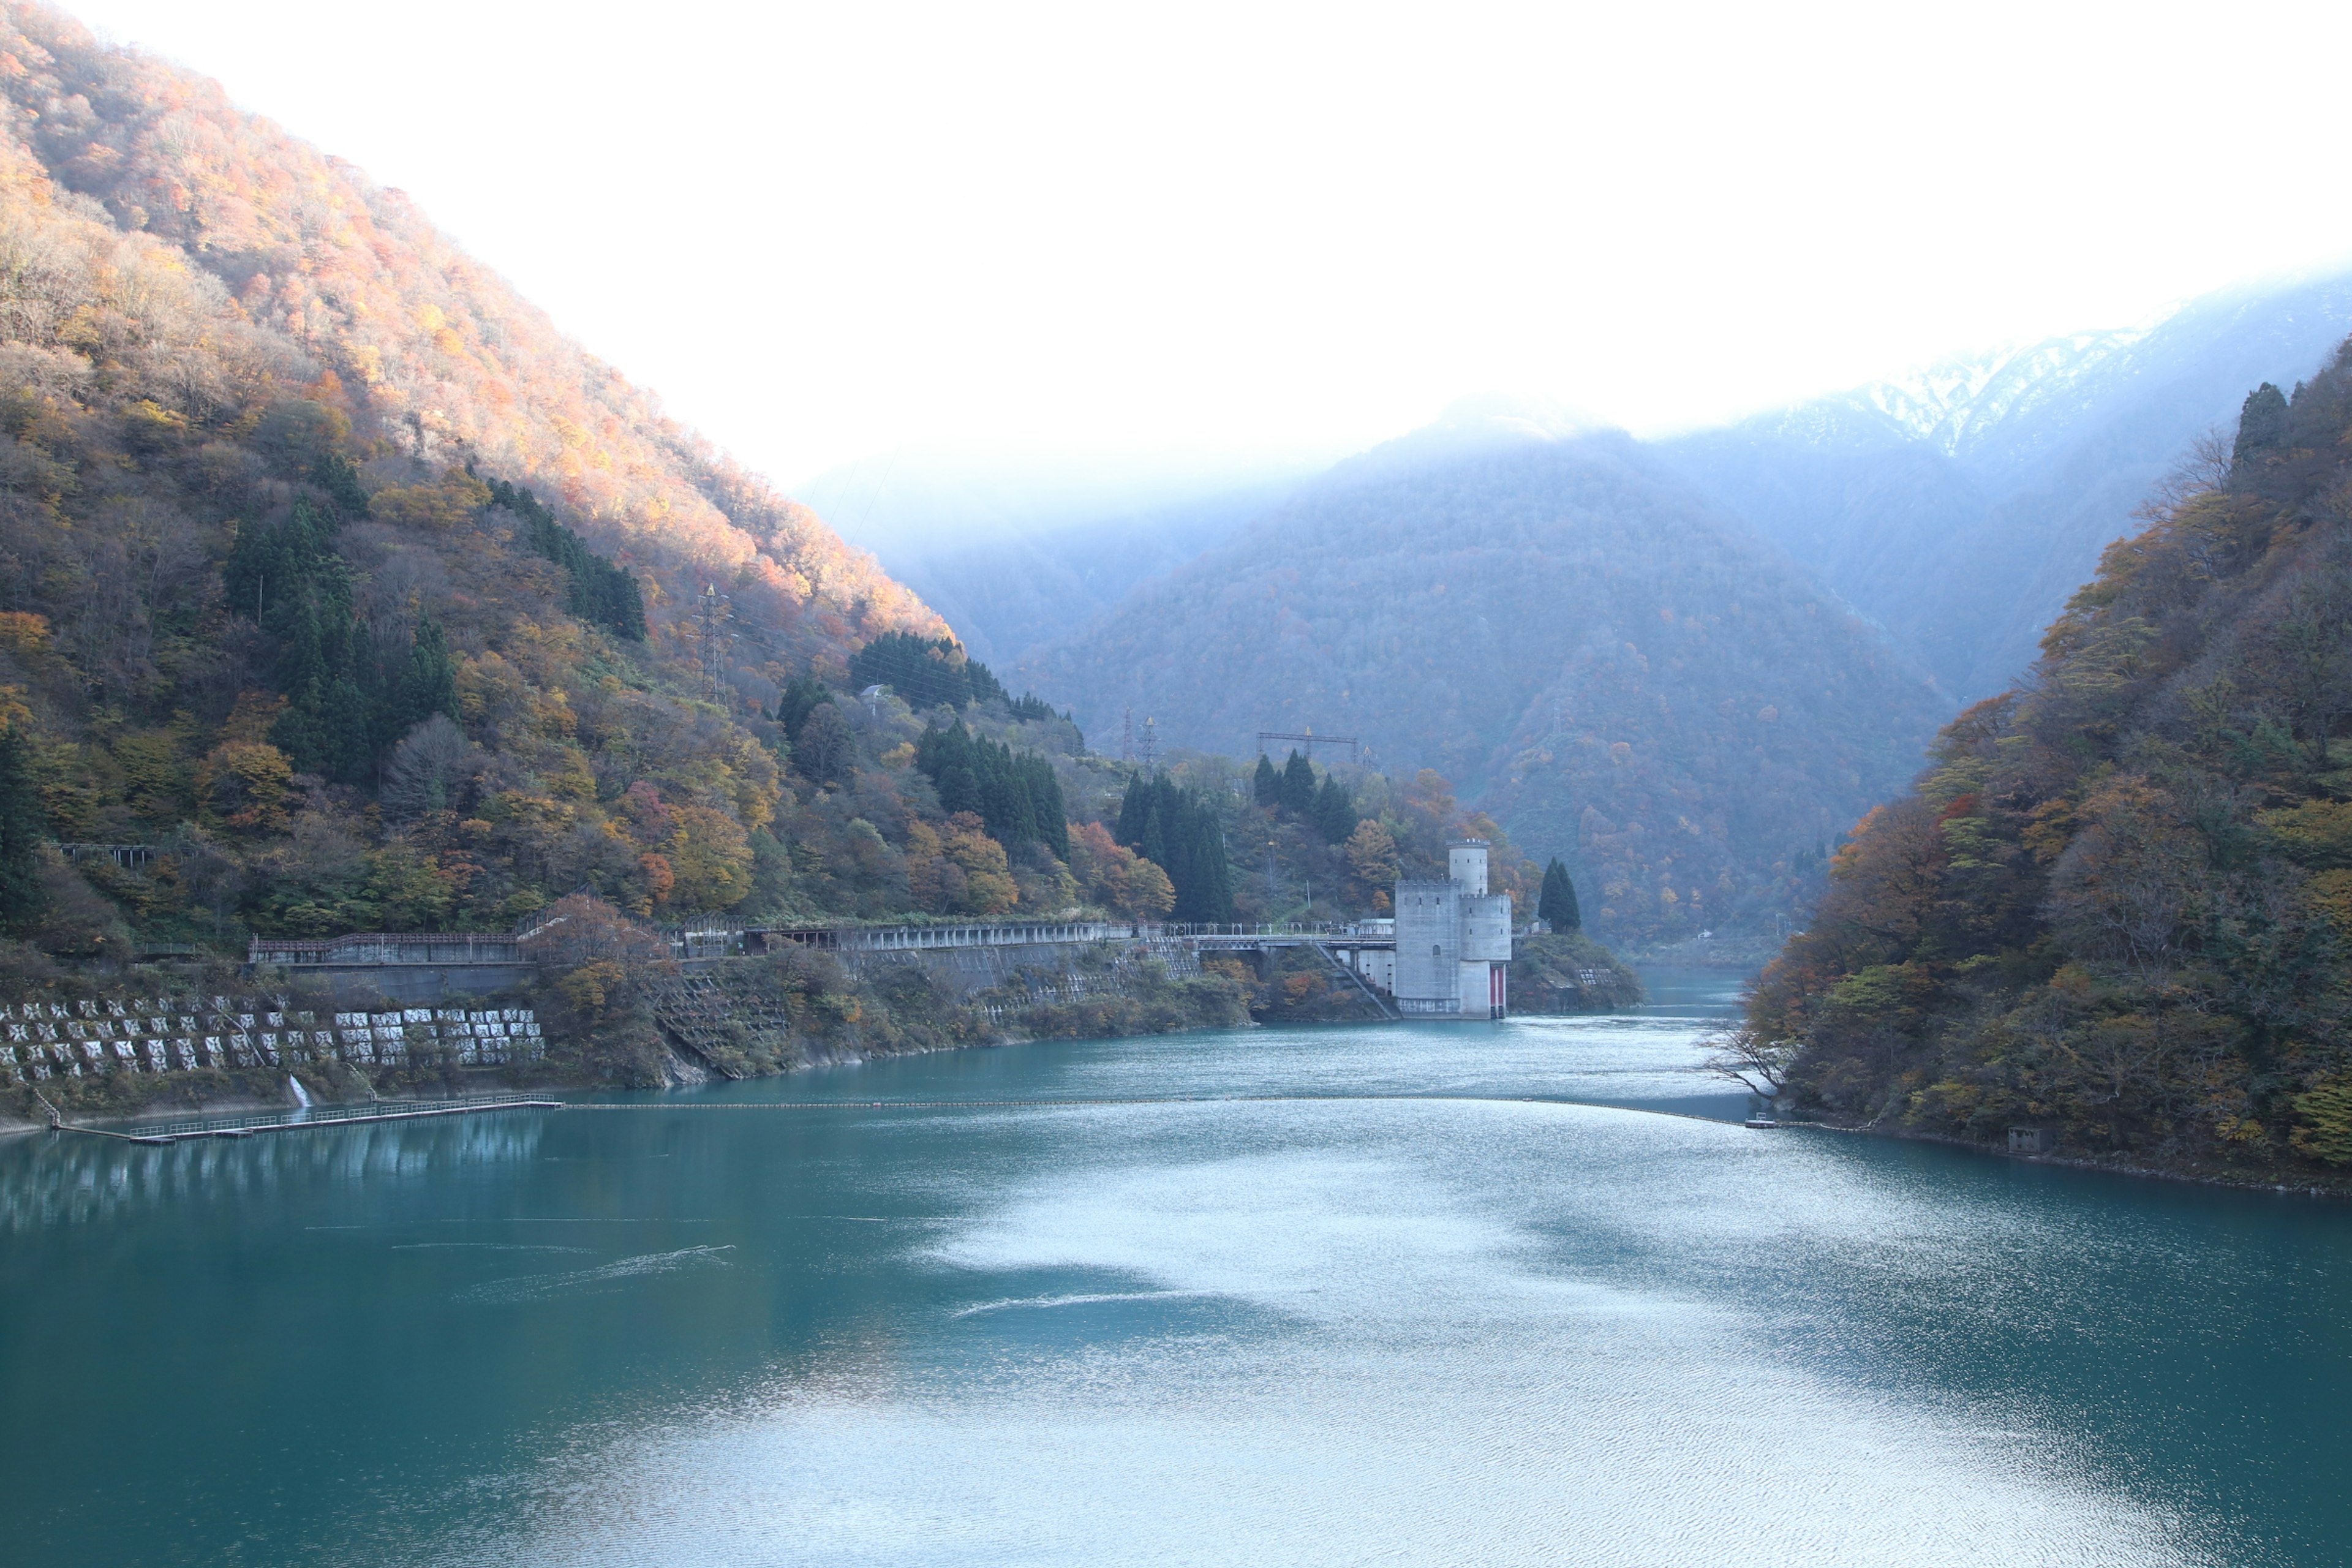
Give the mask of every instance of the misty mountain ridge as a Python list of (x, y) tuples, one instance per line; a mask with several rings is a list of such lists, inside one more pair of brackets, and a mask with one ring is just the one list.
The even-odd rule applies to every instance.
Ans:
[[(2110, 542), (2133, 531), (2132, 512), (2200, 433), (2231, 420), (2245, 386), (2267, 380), (2291, 384), (2352, 331), (2352, 278), (2322, 278), (2215, 292), (2150, 323), (2066, 334), (1969, 354), (1722, 426), (1643, 443), (1721, 508), (1745, 520), (1875, 626), (1956, 703), (2005, 688), (2027, 668), (2039, 631)], [(1132, 500), (1166, 479), (1130, 476), (1121, 502), (1076, 516), (1114, 478), (1100, 466), (1087, 481), (1017, 499), (975, 478), (961, 492), (950, 468), (933, 466), (922, 502), (895, 500), (893, 515), (953, 532), (951, 542), (884, 544), (882, 563), (942, 610), (985, 659), (1004, 664), (1080, 637), (1131, 588), (1234, 535), (1306, 479), (1227, 488), (1154, 510)], [(1606, 432), (1608, 423), (1542, 398), (1489, 394), (1455, 402), (1430, 424), (1330, 466), (1318, 482), (1371, 483), (1472, 454)], [(816, 495), (858, 535), (843, 469)]]
[[(1186, 563), (1276, 508), (1307, 483), (1361, 483), (1482, 452), (1612, 431), (1616, 426), (1555, 400), (1498, 392), (1456, 400), (1432, 423), (1328, 467), (1320, 476), (1285, 471), (1246, 479), (1213, 468), (1152, 505), (1145, 500), (1171, 482), (1163, 473), (1124, 471), (1118, 458), (1097, 456), (1043, 492), (1017, 496), (1009, 489), (1022, 468), (916, 459), (900, 471), (898, 489), (877, 488), (864, 508), (848, 499), (863, 476), (879, 474), (884, 459), (838, 469), (824, 480), (828, 517), (863, 517), (880, 564), (948, 619), (974, 658), (1005, 666), (1109, 612), (1139, 584)], [(1068, 522), (1071, 509), (1108, 495), (1118, 504)], [(1224, 488), (1197, 490), (1213, 479)]]
[(1148, 582), (1085, 633), (1019, 663), (1017, 679), (1071, 707), (1083, 728), (1106, 734), (1127, 710), (1154, 718), (1165, 743), (1244, 753), (1261, 729), (1355, 734), (1392, 773), (1435, 768), (1541, 853), (1567, 855), (1591, 889), (1590, 915), (1612, 940), (1672, 940), (1727, 921), (1753, 925), (1801, 910), (1815, 888), (1822, 852), (1884, 781), (1907, 778), (1946, 704), (1883, 638), (1747, 524), (1694, 490), (1650, 449), (1618, 432), (1551, 438), (1468, 419), (1475, 440), (1398, 443), (1340, 467), (1196, 560)]
[(2145, 329), (2079, 334), (1969, 359), (1658, 444), (1663, 454), (1720, 504), (1738, 512), (1879, 626), (1957, 701), (2005, 689), (2030, 666), (2041, 632), (2111, 542), (2135, 531), (2134, 511), (2202, 434), (2232, 421), (2246, 388), (2266, 380), (2289, 384), (2315, 369), (2352, 330), (2352, 276), (2208, 295)]
[(942, 444), (909, 445), (836, 466), (800, 483), (794, 492), (847, 539), (888, 562), (999, 541), (1035, 537), (1082, 526), (1139, 523), (1235, 492), (1281, 489), (1318, 474), (1345, 453), (1333, 451), (1242, 452), (1171, 446), (1121, 450), (1074, 448), (1025, 451)]
[(971, 655), (994, 666), (1011, 665), (1035, 647), (1040, 637), (1085, 626), (1111, 610), (1141, 583), (1183, 565), (1276, 506), (1297, 488), (1291, 481), (1270, 481), (1147, 512), (976, 542), (893, 548), (883, 563), (895, 580), (904, 583), (949, 621)]

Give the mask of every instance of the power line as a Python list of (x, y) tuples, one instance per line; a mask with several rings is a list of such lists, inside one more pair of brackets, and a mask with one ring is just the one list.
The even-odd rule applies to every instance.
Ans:
[(1356, 736), (1317, 734), (1310, 729), (1301, 732), (1258, 731), (1256, 737), (1258, 752), (1267, 753), (1269, 742), (1296, 742), (1311, 761), (1315, 744), (1345, 745), (1351, 749), (1351, 761), (1360, 761), (1362, 753), (1360, 740)]

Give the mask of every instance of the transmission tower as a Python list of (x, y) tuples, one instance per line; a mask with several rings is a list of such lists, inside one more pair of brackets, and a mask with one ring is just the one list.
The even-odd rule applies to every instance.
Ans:
[(1136, 759), (1136, 745), (1131, 706), (1124, 710), (1120, 758), (1123, 763), (1132, 764)]
[(696, 612), (696, 635), (698, 645), (701, 692), (705, 700), (718, 703), (725, 672), (727, 637), (726, 627), (730, 607), (728, 600), (718, 595), (714, 585), (707, 584)]

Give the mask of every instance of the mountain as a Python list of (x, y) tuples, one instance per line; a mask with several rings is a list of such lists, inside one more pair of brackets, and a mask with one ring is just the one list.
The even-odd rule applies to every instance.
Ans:
[(961, 543), (901, 543), (882, 552), (888, 570), (945, 616), (973, 657), (1008, 666), (1041, 643), (1064, 637), (1110, 610), (1140, 583), (1182, 565), (1279, 503), (1297, 486), (1281, 479), (1149, 510), (1116, 513), (1037, 533), (1017, 533)]
[(1259, 730), (1357, 734), (1392, 773), (1432, 768), (1463, 785), (1536, 854), (1570, 857), (1591, 918), (1607, 941), (1668, 939), (1728, 921), (1756, 925), (1801, 908), (1824, 848), (1885, 782), (1907, 776), (1944, 707), (1882, 638), (1737, 519), (1710, 504), (1622, 434), (1559, 438), (1485, 422), (1477, 437), (1423, 437), (1349, 460), (1223, 545), (1143, 587), (1079, 638), (1023, 660), (1013, 678), (1072, 708), (1082, 727), (1105, 734), (1130, 707), (1173, 743), (1246, 753)]
[[(803, 488), (856, 538), (872, 545), (887, 569), (945, 615), (975, 657), (1004, 665), (1071, 635), (1113, 609), (1139, 584), (1186, 563), (1276, 507), (1326, 465), (1211, 458), (1185, 469), (1171, 469), (1171, 457), (981, 463), (906, 453), (847, 465)], [(1426, 426), (1357, 457), (1355, 473), (1370, 464), (1402, 469), (1454, 457), (1607, 428), (1596, 419), (1548, 400), (1493, 394), (1460, 400)]]
[[(13, 205), (97, 222), (123, 253), (179, 266), (189, 340), (156, 351), (178, 356), (191, 380), (181, 396), (208, 419), (242, 389), (205, 372), (221, 347), (264, 342), (325, 402), (347, 406), (394, 452), (422, 462), (477, 461), (485, 470), (526, 479), (557, 500), (590, 540), (649, 572), (653, 617), (662, 626), (705, 579), (723, 582), (741, 613), (800, 657), (831, 655), (874, 629), (938, 629), (927, 609), (814, 517), (662, 415), (655, 398), (560, 334), (547, 318), (433, 228), (407, 198), (231, 105), (217, 84), (134, 52), (104, 47), (68, 17), (38, 6), (10, 5), (0, 32), (0, 99), (8, 118), (0, 174)], [(26, 254), (13, 269), (20, 326), (86, 307), (69, 291), (45, 298), (41, 258)], [(159, 322), (160, 297), (148, 290), (145, 319)]]
[[(97, 41), (54, 12), (12, 5), (0, 28), (0, 925), (51, 956), (114, 960), (162, 944), (238, 955), (248, 934), (504, 928), (583, 887), (638, 915), (880, 915), (1069, 907), (1080, 891), (1055, 850), (1063, 815), (1036, 758), (1076, 750), (1076, 731), (1034, 707), (1016, 713), (919, 600), (815, 519), (661, 416), (655, 400), (585, 353), (394, 194), (228, 103), (216, 85)], [(948, 809), (913, 759), (926, 724), (898, 700), (854, 703), (835, 690), (887, 655), (951, 682), (985, 749), (992, 791), (974, 812)], [(724, 593), (723, 642), (698, 636), (700, 595)], [(4, 942), (0, 972), (39, 958)]]
[(1818, 915), (1763, 974), (1731, 1064), (1788, 1086), (1799, 1102), (1842, 1121), (2001, 1141), (2014, 1124), (2074, 1153), (2263, 1173), (2352, 1164), (2352, 347), (2289, 397), (2267, 384), (2244, 399), (2233, 441), (2204, 481), (2154, 510), (2152, 526), (2113, 547), (2047, 631), (2033, 675), (2021, 689), (1975, 705), (1944, 730), (1916, 787), (1873, 811), (1838, 858)]
[(2030, 663), (2039, 634), (2110, 542), (2137, 530), (2134, 512), (2202, 435), (2231, 421), (2246, 386), (2266, 380), (2290, 384), (2319, 365), (2352, 328), (2352, 276), (2210, 295), (2142, 330), (2078, 334), (1939, 365), (1925, 372), (1660, 444), (1663, 456), (1717, 501), (1747, 519), (1885, 631), (1958, 700), (2004, 689)]

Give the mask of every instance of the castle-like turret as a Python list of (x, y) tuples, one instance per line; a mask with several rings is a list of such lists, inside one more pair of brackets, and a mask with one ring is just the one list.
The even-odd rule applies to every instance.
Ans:
[(1497, 1019), (1507, 1011), (1507, 967), (1512, 953), (1512, 903), (1507, 894), (1488, 894), (1488, 842), (1475, 837), (1448, 844), (1448, 880), (1399, 880), (1394, 890), (1396, 944), (1394, 997), (1404, 1016), (1436, 1018)]

